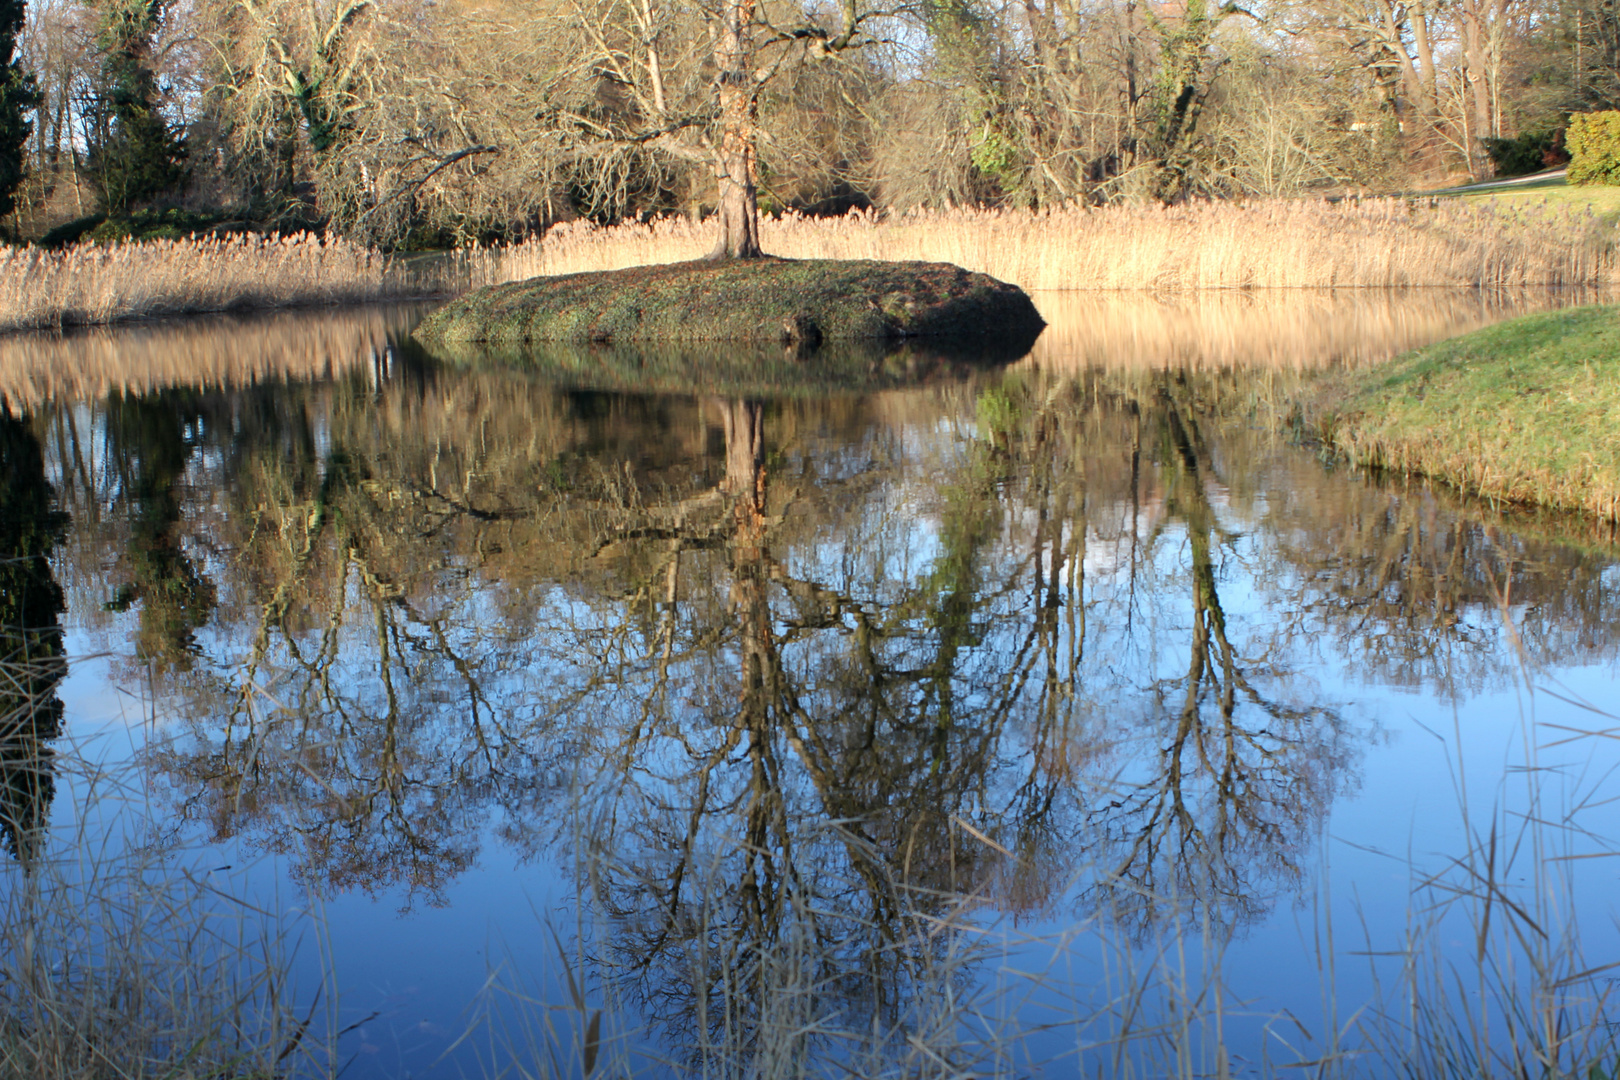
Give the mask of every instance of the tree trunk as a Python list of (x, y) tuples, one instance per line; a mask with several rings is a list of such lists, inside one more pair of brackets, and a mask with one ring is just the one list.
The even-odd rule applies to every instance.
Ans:
[(752, 28), (756, 0), (724, 0), (721, 26), (714, 42), (721, 130), (716, 155), (720, 236), (708, 258), (715, 260), (761, 257), (755, 172), (758, 87), (750, 69)]
[(1412, 56), (1406, 49), (1404, 30), (1408, 16), (1405, 11), (1396, 11), (1391, 0), (1379, 0), (1379, 11), (1382, 21), (1380, 25), (1384, 31), (1389, 49), (1400, 64), (1409, 100), (1421, 103), (1423, 89), (1422, 80)]
[(1437, 87), (1437, 70), (1429, 31), (1430, 23), (1429, 2), (1420, 2), (1410, 16), (1415, 46), (1421, 68), (1420, 76), (1423, 89), (1420, 108), (1425, 117), (1431, 120), (1439, 113), (1439, 103)]
[(1465, 0), (1462, 11), (1464, 38), (1465, 79), (1468, 92), (1467, 108), (1471, 111), (1472, 130), (1467, 141), (1471, 176), (1478, 178), (1490, 175), (1490, 165), (1480, 140), (1493, 134), (1491, 99), (1491, 74), (1488, 53), (1488, 28), (1486, 24), (1486, 0)]

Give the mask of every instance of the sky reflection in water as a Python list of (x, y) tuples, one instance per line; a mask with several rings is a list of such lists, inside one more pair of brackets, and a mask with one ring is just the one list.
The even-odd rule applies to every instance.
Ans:
[[(763, 1030), (839, 1028), (811, 1045), (827, 1055), (982, 1054), (939, 1016), (946, 989), (1010, 1031), (1063, 1021), (1003, 1051), (1026, 1067), (1110, 1035), (1122, 984), (1201, 985), (1217, 964), (1233, 1003), (1226, 1039), (1243, 1062), (1290, 1056), (1263, 1018), (1286, 1006), (1313, 1033), (1286, 1032), (1301, 1054), (1322, 1050), (1321, 932), (1337, 920), (1341, 1017), (1372, 990), (1360, 951), (1398, 947), (1418, 880), (1525, 803), (1523, 764), (1554, 764), (1559, 806), (1591, 805), (1567, 854), (1608, 851), (1620, 828), (1602, 802), (1614, 741), (1563, 738), (1606, 722), (1538, 686), (1613, 709), (1620, 587), (1612, 535), (1586, 521), (1498, 513), (1418, 483), (1333, 469), (1276, 435), (1267, 418), (1299, 381), (1566, 297), (1426, 293), (1406, 296), (1042, 297), (1051, 326), (1027, 360), (982, 371), (958, 357), (856, 358), (846, 368), (877, 388), (827, 397), (795, 384), (769, 400), (717, 370), (704, 393), (642, 396), (592, 388), (590, 358), (548, 358), (546, 377), (493, 365), (446, 368), (405, 343), (409, 309), (196, 323), (0, 345), (8, 570), (6, 625), (60, 626), (7, 651), (78, 656), (56, 689), (66, 708), (6, 743), (0, 764), (35, 756), (60, 733), (138, 771), (153, 830), (214, 847), (237, 887), (299, 909), (313, 896), (330, 937), (352, 1075), (422, 1074), (462, 1030), (492, 968), (567, 1006), (564, 958), (606, 1020), (609, 1054), (750, 1058), (772, 1052)], [(5, 787), (13, 850), (84, 809), (32, 768)], [(1594, 859), (1578, 882), (1592, 963), (1614, 954), (1610, 861)], [(438, 1071), (453, 1076), (489, 1055), (465, 1043)], [(564, 1008), (551, 1021), (575, 1040), (584, 1017)]]

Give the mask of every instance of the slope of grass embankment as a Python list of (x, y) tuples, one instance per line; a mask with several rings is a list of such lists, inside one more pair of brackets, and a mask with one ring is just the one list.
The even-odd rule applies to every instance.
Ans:
[(1620, 521), (1620, 305), (1568, 309), (1525, 316), (1409, 353), (1383, 366), (1355, 374), (1323, 391), (1306, 411), (1326, 442), (1356, 463), (1428, 476), (1491, 499), (1585, 511)]
[(1586, 213), (1611, 224), (1620, 219), (1620, 187), (1605, 185), (1570, 185), (1562, 169), (1522, 177), (1481, 182), (1432, 192), (1431, 196), (1438, 199), (1453, 199), (1477, 207), (1493, 207), (1501, 211), (1542, 213), (1573, 212)]

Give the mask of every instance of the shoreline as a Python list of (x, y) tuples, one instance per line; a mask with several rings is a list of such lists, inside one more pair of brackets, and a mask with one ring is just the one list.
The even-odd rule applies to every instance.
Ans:
[(1620, 522), (1620, 305), (1591, 305), (1522, 316), (1409, 352), (1370, 369), (1333, 376), (1300, 393), (1288, 422), (1301, 439), (1318, 442), (1352, 465), (1429, 478), (1490, 502), (1584, 513), (1605, 522)]

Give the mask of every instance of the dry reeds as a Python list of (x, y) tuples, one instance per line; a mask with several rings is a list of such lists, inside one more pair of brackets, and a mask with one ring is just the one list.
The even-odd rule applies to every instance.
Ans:
[(374, 250), (346, 240), (303, 234), (285, 237), (237, 237), (76, 246), (59, 252), (32, 247), (0, 250), (0, 331), (112, 322), (123, 319), (199, 312), (369, 301), (406, 295), (413, 289), (409, 276)]
[[(955, 209), (889, 215), (860, 211), (835, 219), (790, 214), (762, 222), (762, 244), (781, 257), (945, 261), (1035, 290), (1161, 290), (1447, 286), (1491, 287), (1597, 285), (1614, 279), (1613, 229), (1591, 214), (1549, 209), (1507, 210), (1455, 201), (1424, 205), (1396, 199), (1331, 203), (1280, 199), (1243, 203), (1207, 202), (1172, 207), (1138, 204), (1029, 211)], [(583, 223), (558, 226), (537, 241), (468, 253), (466, 279), (473, 285), (700, 258), (713, 244), (713, 225), (669, 218), (604, 227)]]
[[(1035, 290), (1158, 290), (1447, 286), (1534, 287), (1608, 284), (1615, 277), (1614, 230), (1587, 212), (1499, 208), (1453, 201), (1424, 206), (1393, 200), (1338, 203), (1274, 200), (1251, 203), (1200, 203), (1168, 208), (1138, 204), (1098, 208), (1068, 207), (1038, 212), (964, 209), (896, 214), (857, 212), (836, 219), (790, 214), (761, 223), (766, 250), (790, 258), (946, 261)], [(602, 228), (585, 222), (562, 225), (525, 244), (471, 250), (409, 268), (355, 242), (304, 235), (279, 238), (245, 237), (78, 246), (58, 253), (31, 247), (0, 252), (0, 331), (208, 311), (370, 301), (432, 293), (534, 277), (696, 259), (712, 246), (712, 224), (669, 218)]]

